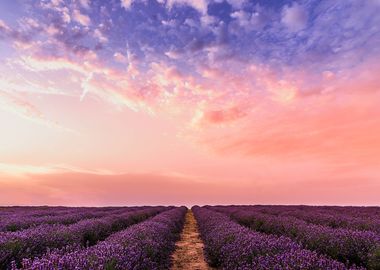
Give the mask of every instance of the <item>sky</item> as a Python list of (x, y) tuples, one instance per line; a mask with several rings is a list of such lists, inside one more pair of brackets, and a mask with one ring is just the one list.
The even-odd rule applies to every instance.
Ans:
[(0, 205), (131, 205), (258, 204), (380, 205), (380, 0), (142, 0), (0, 0)]

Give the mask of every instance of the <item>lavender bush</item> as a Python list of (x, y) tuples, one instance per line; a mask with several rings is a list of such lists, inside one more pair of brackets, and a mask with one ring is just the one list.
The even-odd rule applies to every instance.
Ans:
[[(355, 207), (319, 206), (261, 206), (232, 206), (228, 207), (229, 211), (238, 211), (243, 209), (247, 210), (258, 211), (262, 213), (280, 216), (292, 216), (314, 224), (328, 226), (334, 228), (343, 228), (372, 231), (380, 234), (380, 212), (378, 207)], [(222, 208), (226, 211), (226, 207), (220, 207)]]
[(53, 248), (60, 248), (69, 245), (80, 245), (85, 246), (95, 244), (97, 241), (102, 240), (116, 231), (124, 229), (133, 224), (144, 220), (168, 208), (162, 207), (149, 207), (141, 210), (129, 211), (119, 214), (112, 214), (106, 217), (94, 219), (86, 219), (69, 226), (61, 225), (50, 225), (44, 224), (37, 227), (15, 232), (0, 233), (0, 269), (6, 268), (12, 260), (19, 262), (22, 258), (29, 257), (39, 256)]
[[(52, 252), (41, 258), (33, 260), (29, 259), (24, 259), (21, 269), (36, 270), (63, 269), (61, 270), (77, 269), (90, 270), (110, 270), (123, 269), (143, 270), (168, 269), (170, 266), (170, 256), (175, 247), (175, 242), (179, 239), (179, 234), (183, 226), (186, 209), (185, 207), (179, 207), (159, 214), (148, 220), (132, 226), (125, 230), (112, 235), (104, 241), (92, 247), (84, 249), (78, 249), (74, 251), (62, 254), (62, 252)], [(12, 270), (18, 269), (14, 264)]]
[(210, 207), (213, 209), (220, 211), (229, 215), (241, 224), (254, 230), (270, 234), (289, 237), (299, 243), (304, 247), (329, 256), (334, 259), (338, 260), (349, 265), (355, 264), (367, 267), (369, 269), (380, 269), (379, 257), (380, 243), (380, 237), (376, 233), (369, 231), (364, 231), (352, 230), (341, 228), (333, 228), (326, 226), (311, 224), (299, 219), (289, 216), (276, 216), (263, 213), (256, 209), (250, 209), (248, 208), (240, 210), (235, 207)]
[(362, 269), (355, 267), (348, 268), (344, 264), (318, 254), (309, 250), (304, 249), (298, 244), (286, 237), (279, 237), (256, 232), (242, 226), (232, 221), (225, 215), (205, 208), (193, 207), (193, 211), (197, 220), (202, 238), (204, 242), (206, 256), (210, 264), (215, 267), (228, 270), (243, 269), (307, 269), (311, 270), (324, 269)]
[(122, 213), (128, 211), (137, 210), (136, 207), (123, 208), (110, 209), (96, 208), (85, 209), (79, 208), (75, 208), (69, 211), (62, 211), (47, 213), (41, 216), (39, 212), (38, 216), (31, 215), (31, 213), (25, 212), (27, 213), (21, 212), (14, 214), (1, 218), (0, 223), (0, 232), (9, 231), (16, 231), (26, 229), (31, 227), (35, 227), (42, 224), (60, 224), (67, 225), (72, 224), (84, 219), (98, 218), (112, 214)]

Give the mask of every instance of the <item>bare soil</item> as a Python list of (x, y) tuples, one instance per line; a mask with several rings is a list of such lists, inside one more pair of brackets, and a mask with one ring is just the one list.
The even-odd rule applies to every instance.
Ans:
[(176, 249), (172, 257), (173, 266), (172, 266), (171, 270), (179, 270), (183, 269), (190, 270), (209, 270), (214, 269), (208, 266), (205, 260), (203, 252), (203, 243), (199, 235), (197, 223), (191, 210), (187, 211), (184, 227), (181, 236), (180, 240), (176, 244)]

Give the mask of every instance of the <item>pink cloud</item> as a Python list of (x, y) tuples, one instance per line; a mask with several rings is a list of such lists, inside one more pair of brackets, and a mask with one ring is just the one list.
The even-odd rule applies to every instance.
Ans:
[[(298, 33), (304, 42), (294, 42), (289, 36), (308, 27), (309, 15), (305, 6), (295, 3), (284, 7), (281, 14), (260, 5), (247, 7), (244, 0), (216, 1), (233, 6), (226, 9), (232, 19), (228, 26), (214, 14), (207, 14), (210, 0), (158, 0), (168, 13), (165, 19), (155, 16), (141, 25), (115, 20), (116, 8), (127, 15), (135, 11), (143, 15), (147, 0), (125, 0), (93, 10), (91, 0), (77, 0), (68, 5), (62, 0), (40, 2), (35, 6), (39, 20), (23, 17), (16, 21), (0, 22), (0, 36), (5, 42), (0, 69), (0, 120), (2, 124), (1, 161), (17, 165), (0, 167), (1, 203), (66, 204), (83, 204), (242, 203), (378, 203), (380, 154), (380, 125), (378, 59), (372, 46), (376, 43), (373, 29), (361, 32), (363, 25), (352, 32), (352, 39), (345, 35), (334, 37), (334, 31), (325, 31), (331, 20), (334, 9), (314, 17), (309, 30)], [(351, 29), (351, 24), (368, 12), (368, 6), (355, 17), (339, 22), (344, 29)], [(173, 10), (195, 8), (183, 23)], [(246, 42), (241, 33), (256, 30), (259, 38)], [(72, 164), (65, 169), (47, 164)], [(155, 39), (163, 36), (169, 37), (158, 45)], [(71, 128), (79, 132), (56, 132)], [(149, 31), (157, 31), (151, 36), (146, 36)]]
[(18, 95), (10, 94), (5, 92), (0, 89), (0, 110), (16, 115), (22, 118), (37, 124), (51, 128), (63, 131), (71, 131), (70, 129), (62, 126), (58, 123), (44, 116), (44, 114), (35, 106), (24, 98)]
[(121, 53), (119, 52), (115, 52), (113, 56), (115, 60), (116, 61), (120, 63), (127, 63), (128, 61), (127, 57), (125, 56)]
[(187, 5), (192, 7), (197, 10), (201, 13), (203, 14), (207, 14), (208, 2), (208, 0), (168, 0), (165, 4), (169, 7), (167, 8), (171, 8), (175, 5)]
[(127, 10), (130, 9), (131, 6), (134, 1), (135, 0), (121, 0), (121, 6)]
[(217, 124), (219, 123), (223, 123), (236, 120), (245, 116), (246, 116), (246, 113), (244, 108), (239, 106), (235, 106), (237, 107), (234, 107), (222, 110), (216, 110), (208, 111), (204, 112), (202, 119), (204, 121), (207, 123)]
[[(42, 72), (46, 70), (67, 70), (78, 74), (79, 86), (83, 91), (82, 97), (89, 95), (120, 108), (126, 107), (132, 110), (153, 113), (173, 113), (188, 117), (186, 122), (181, 125), (185, 128), (187, 123), (192, 123), (187, 136), (192, 136), (194, 141), (200, 141), (222, 153), (242, 153), (249, 156), (271, 156), (275, 158), (291, 157), (295, 159), (302, 157), (345, 162), (374, 162), (379, 154), (373, 147), (376, 142), (376, 137), (380, 132), (377, 120), (367, 120), (380, 113), (376, 105), (378, 79), (369, 70), (375, 70), (376, 64), (366, 63), (357, 68), (341, 74), (321, 73), (323, 80), (319, 85), (324, 91), (315, 91), (311, 94), (303, 94), (303, 88), (307, 89), (309, 75), (291, 71), (282, 74), (280, 78), (270, 69), (264, 66), (247, 66), (238, 74), (218, 68), (202, 68), (198, 70), (200, 77), (183, 73), (174, 67), (163, 63), (152, 63), (145, 74), (140, 74), (138, 68), (135, 73), (106, 67), (96, 59), (87, 56), (77, 61), (64, 58), (48, 58), (31, 56), (23, 60), (26, 66), (36, 71)], [(350, 151), (356, 155), (349, 155), (346, 145), (351, 145)], [(229, 125), (234, 125), (234, 129), (229, 129)], [(220, 127), (214, 130), (214, 125)], [(235, 132), (241, 129), (245, 132)]]
[(282, 22), (292, 31), (298, 31), (304, 29), (307, 23), (308, 19), (308, 15), (305, 9), (300, 5), (296, 3), (294, 3), (290, 6), (286, 6), (283, 10), (282, 18)]
[[(181, 177), (177, 175), (171, 176), (156, 174), (135, 174), (105, 175), (78, 173), (56, 173), (54, 174), (35, 174), (29, 175), (27, 179), (21, 180), (15, 180), (6, 184), (1, 183), (3, 190), (6, 190), (8, 195), (0, 200), (0, 204), (12, 204), (12, 202), (35, 204), (47, 203), (71, 205), (136, 205), (179, 204), (185, 203), (192, 204), (213, 201), (217, 201), (221, 190), (224, 194), (225, 184), (201, 182)], [(236, 186), (235, 191), (240, 190), (243, 188)]]
[(86, 15), (82, 13), (81, 13), (79, 9), (74, 9), (72, 15), (74, 20), (78, 22), (84, 26), (89, 26), (91, 22), (91, 19)]
[[(193, 157), (187, 148), (175, 150), (177, 143), (173, 138), (177, 134), (170, 134), (170, 140), (164, 142), (157, 134), (164, 126), (159, 126), (151, 131), (153, 137), (137, 138), (136, 149), (120, 147), (127, 140), (123, 135), (131, 131), (115, 128), (106, 128), (105, 133), (115, 130), (122, 136), (111, 145), (106, 141), (101, 149), (99, 144), (107, 135), (100, 139), (93, 135), (102, 132), (94, 128), (90, 145), (97, 144), (91, 152), (94, 157), (98, 156), (97, 165), (103, 167), (105, 152), (114, 158), (108, 164), (117, 160), (126, 168), (127, 164), (120, 161), (129, 152), (132, 160), (142, 160), (136, 162), (149, 169), (152, 165), (147, 160), (148, 155), (141, 155), (141, 149), (146, 149), (149, 141), (155, 137), (162, 147), (156, 152), (149, 152), (153, 161), (160, 162), (161, 157), (154, 157), (155, 153), (162, 153), (170, 162), (169, 168), (179, 168), (173, 159), (178, 159), (180, 164), (186, 164), (195, 172), (200, 163), (208, 168), (199, 173), (198, 179), (155, 173), (131, 173), (109, 174), (79, 172), (55, 173), (32, 173), (21, 183), (12, 177), (6, 176), (0, 185), (7, 195), (3, 199), (5, 203), (93, 205), (158, 204), (275, 203), (348, 204), (378, 204), (378, 174), (379, 146), (377, 140), (380, 134), (378, 117), (380, 113), (377, 105), (379, 98), (377, 79), (367, 68), (374, 65), (367, 64), (348, 73), (330, 76), (326, 82), (326, 92), (317, 91), (311, 95), (301, 95), (298, 83), (290, 80), (295, 75), (290, 73), (279, 82), (274, 73), (262, 67), (251, 67), (241, 76), (218, 69), (211, 70), (202, 78), (186, 75), (169, 65), (161, 64), (152, 65), (147, 74), (148, 81), (138, 76), (134, 79), (124, 71), (108, 68), (92, 58), (82, 63), (63, 58), (34, 58), (28, 64), (39, 72), (44, 72), (50, 66), (77, 73), (80, 84), (86, 79), (91, 96), (105, 101), (112, 106), (127, 106), (139, 110), (146, 111), (151, 108), (160, 112), (171, 112), (175, 107), (191, 113), (174, 121), (178, 129), (185, 125), (196, 109), (201, 109), (203, 118), (194, 129), (186, 130), (197, 142), (202, 141), (213, 153), (200, 160)], [(166, 110), (159, 111), (161, 97), (169, 100), (163, 106)], [(120, 151), (117, 158), (106, 150), (110, 148)], [(131, 120), (127, 121), (121, 117), (118, 125), (128, 126)], [(255, 73), (261, 79), (255, 80), (250, 76), (243, 80), (245, 75)], [(105, 118), (99, 118), (93, 126), (104, 125)], [(291, 99), (283, 97), (282, 91), (293, 93)], [(225, 159), (226, 163), (217, 163), (218, 158)], [(314, 166), (305, 165), (304, 160), (310, 162)], [(256, 93), (251, 89), (261, 89)], [(228, 176), (221, 181), (221, 176)]]
[[(0, 198), (0, 205), (22, 204), (33, 205), (49, 204), (54, 205), (89, 205), (93, 206), (106, 205), (185, 205), (190, 206), (196, 204), (263, 204), (267, 203), (276, 204), (286, 203), (331, 204), (339, 204), (343, 205), (360, 204), (374, 205), (380, 203), (377, 192), (380, 187), (378, 182), (368, 178), (357, 181), (358, 178), (335, 178), (328, 181), (315, 178), (304, 181), (297, 178), (292, 181), (285, 179), (281, 181), (257, 184), (258, 181), (246, 182), (240, 181), (238, 185), (234, 181), (224, 182), (207, 179), (200, 181), (174, 176), (155, 174), (124, 174), (116, 175), (81, 173), (55, 173), (51, 174), (30, 174), (27, 179), (14, 179), (1, 177), (0, 183), (4, 195)], [(294, 196), (295, 193), (300, 195)]]
[[(371, 61), (361, 64), (355, 68), (338, 73), (324, 72), (318, 76), (307, 72), (289, 71), (280, 77), (265, 67), (252, 66), (240, 75), (235, 75), (225, 70), (205, 69), (206, 78), (214, 81), (213, 85), (207, 80), (202, 87), (214, 89), (213, 95), (198, 104), (196, 113), (192, 121), (193, 125), (184, 133), (186, 138), (209, 149), (225, 157), (240, 156), (254, 160), (288, 160), (296, 164), (303, 160), (311, 161), (329, 166), (329, 164), (348, 164), (357, 170), (363, 169), (370, 170), (379, 166), (380, 154), (380, 146), (379, 142), (380, 132), (380, 110), (377, 104), (380, 99), (378, 86), (380, 82), (375, 73), (379, 65)], [(320, 78), (318, 84), (320, 88), (314, 89), (314, 78)], [(334, 177), (333, 173), (327, 177)]]

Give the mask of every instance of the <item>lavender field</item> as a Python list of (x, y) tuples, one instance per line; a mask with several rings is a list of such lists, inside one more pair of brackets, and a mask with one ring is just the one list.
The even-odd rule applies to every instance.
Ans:
[[(190, 210), (185, 207), (163, 206), (80, 208), (58, 207), (0, 207), (0, 269), (35, 269), (100, 269), (239, 269), (364, 269), (375, 270), (380, 269), (380, 207), (362, 207), (266, 206), (195, 206)], [(196, 248), (200, 254), (195, 254)], [(199, 238), (195, 244), (195, 238)]]
[(380, 270), (380, 0), (0, 0), (0, 270)]

